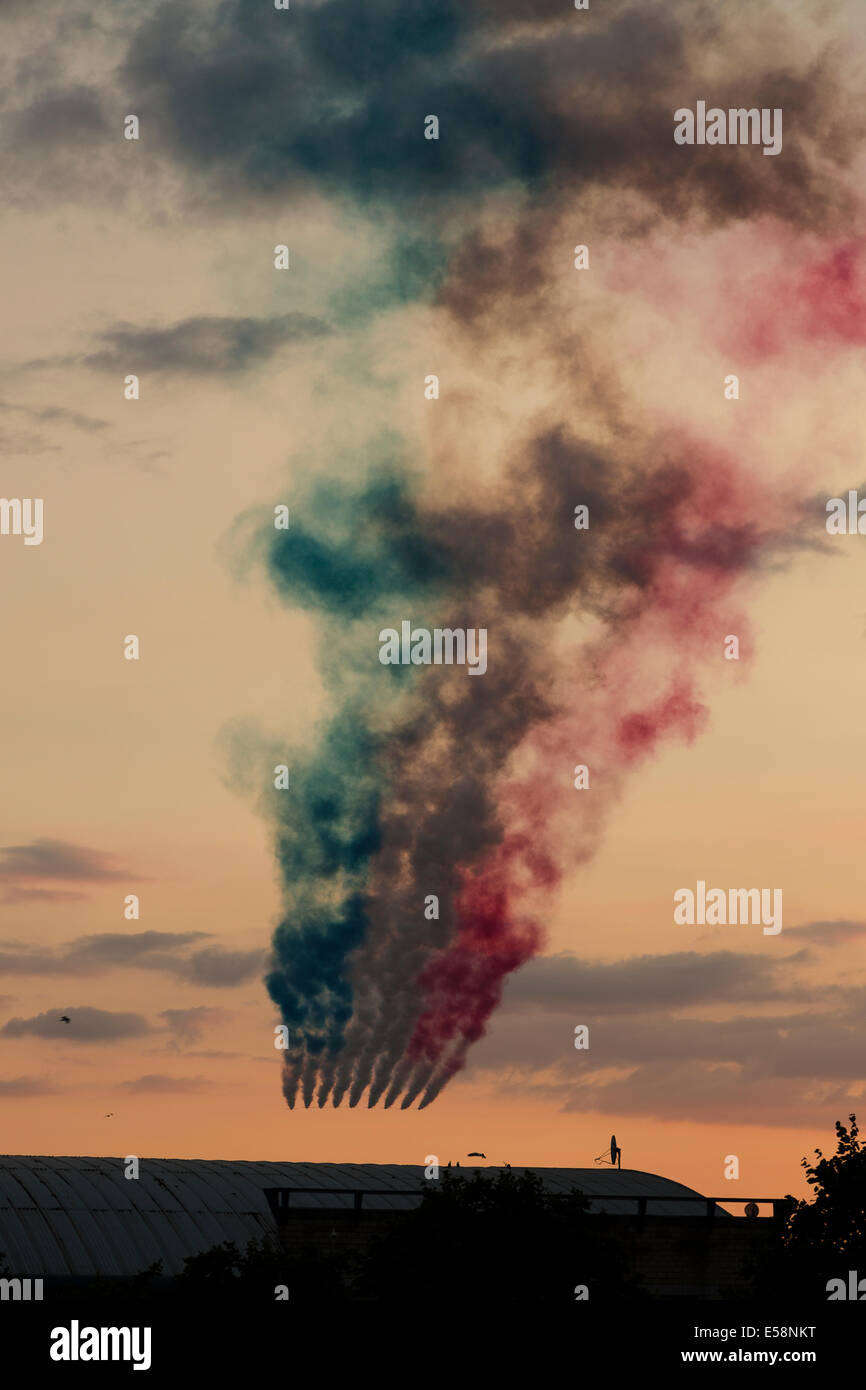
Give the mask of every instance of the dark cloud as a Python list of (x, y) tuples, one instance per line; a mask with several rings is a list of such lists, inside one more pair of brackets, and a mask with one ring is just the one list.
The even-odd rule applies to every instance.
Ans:
[(198, 1006), (186, 1009), (170, 1009), (161, 1011), (159, 1017), (164, 1020), (167, 1028), (174, 1038), (176, 1045), (198, 1042), (206, 1028), (221, 1027), (231, 1020), (233, 1016), (231, 1012), (218, 1007)]
[(95, 137), (105, 136), (110, 129), (102, 109), (101, 95), (93, 88), (77, 85), (44, 94), (23, 111), (5, 113), (8, 140), (19, 149), (36, 146), (51, 149), (70, 144), (78, 146), (83, 142), (92, 142)]
[[(207, 937), (207, 933), (199, 932), (173, 933), (154, 931), (144, 931), (129, 934), (117, 933), (96, 934), (77, 939), (70, 944), (62, 958), (62, 965), (74, 967), (76, 963), (92, 965), (120, 965), (134, 963), (153, 968), (152, 953), (160, 952), (158, 969), (177, 964), (166, 953)], [(151, 956), (151, 961), (141, 960), (146, 956)]]
[[(4, 75), (2, 106), (4, 137), (0, 165), (7, 190), (6, 205), (14, 207), (35, 201), (56, 209), (63, 199), (87, 196), (120, 202), (130, 191), (128, 147), (122, 136), (122, 115), (116, 112), (121, 98), (108, 71), (103, 71), (100, 82), (90, 85), (74, 80), (73, 68), (80, 72), (83, 60), (92, 70), (95, 54), (86, 50), (90, 35), (72, 26), (57, 25), (49, 41), (46, 32), (47, 16), (39, 15), (39, 38), (45, 40), (37, 49), (31, 45), (36, 35), (30, 26), (21, 25), (22, 44), (17, 45), (8, 32), (4, 33), (4, 53), (8, 54)], [(31, 4), (28, 20), (37, 18)]]
[[(840, 1007), (825, 1008), (820, 1012), (790, 1012), (780, 1016), (741, 1015), (723, 1020), (671, 1016), (665, 1012), (597, 1015), (588, 1003), (575, 1018), (544, 1012), (506, 1016), (478, 1046), (473, 1058), (478, 1067), (509, 1067), (539, 1070), (552, 1067), (574, 1073), (575, 1063), (584, 1071), (612, 1067), (636, 1067), (651, 1061), (671, 1062), (683, 1057), (743, 1067), (749, 1074), (857, 1080), (866, 1073), (857, 1038), (861, 1022), (854, 1007), (844, 999)], [(584, 1023), (590, 1030), (589, 1050), (574, 1049), (574, 1027)], [(826, 997), (832, 1005), (838, 994), (831, 990)]]
[(262, 950), (233, 951), (217, 946), (212, 946), (194, 953), (178, 971), (179, 977), (193, 984), (216, 987), (229, 987), (238, 985), (262, 973), (267, 958)]
[(0, 946), (8, 948), (0, 951), (0, 968), (8, 973), (32, 975), (79, 975), (92, 974), (112, 966), (128, 966), (179, 973), (185, 963), (171, 952), (182, 950), (191, 943), (206, 937), (207, 933), (167, 933), (148, 931), (144, 932), (96, 934), (78, 938), (59, 950), (40, 948), (27, 950), (16, 942), (2, 942)]
[(27, 948), (18, 942), (0, 942), (0, 970), (10, 974), (51, 976), (58, 975), (92, 975), (114, 967), (124, 967), (163, 972), (185, 983), (222, 988), (235, 987), (261, 973), (266, 955), (261, 950), (237, 951), (214, 945), (186, 954), (190, 946), (209, 937), (205, 932), (170, 933), (151, 930), (142, 932), (93, 934), (78, 938), (57, 949)]
[[(779, 9), (764, 15), (763, 41), (745, 64), (740, 33), (750, 14), (740, 6), (733, 17), (702, 5), (698, 24), (657, 3), (614, 4), (587, 16), (551, 6), (492, 8), (449, 0), (382, 0), (359, 6), (335, 0), (292, 10), (291, 22), (268, 6), (228, 0), (216, 14), (196, 4), (161, 4), (144, 22), (128, 48), (124, 76), (167, 146), (195, 177), (211, 178), (235, 195), (240, 188), (277, 197), (311, 187), (404, 206), (408, 199), (451, 206), (486, 189), (522, 183), (538, 198), (594, 186), (636, 189), (666, 212), (684, 215), (697, 206), (718, 219), (764, 210), (800, 222), (826, 217), (838, 188), (815, 148), (832, 149), (838, 165), (852, 148), (858, 108), (843, 97), (834, 54), (818, 51), (805, 73), (794, 64), (803, 47), (802, 31)], [(785, 109), (785, 159), (764, 159), (758, 149), (715, 147), (684, 150), (673, 143), (673, 113), (697, 93), (724, 107), (757, 104)], [(427, 114), (440, 118), (440, 139), (423, 138)]]
[(120, 324), (101, 333), (102, 348), (83, 357), (81, 362), (92, 368), (126, 373), (171, 372), (205, 375), (234, 374), (269, 359), (285, 346), (326, 336), (330, 330), (323, 320), (298, 313), (289, 313), (262, 318), (205, 316), (193, 317), (163, 328), (149, 328), (128, 324)]
[[(569, 1007), (549, 970), (556, 957), (526, 966), (527, 985), (519, 976), (509, 983), (509, 1000), (523, 992), (523, 1003), (507, 1003), (494, 1027), (473, 1053), (473, 1067), (496, 1074), (498, 1090), (548, 1099), (565, 1110), (653, 1116), (662, 1119), (778, 1124), (795, 1124), (814, 1118), (815, 1107), (847, 1104), (866, 1078), (860, 1041), (866, 1009), (863, 989), (800, 984), (795, 974), (787, 991), (788, 1000), (805, 1007), (782, 1014), (747, 1014), (721, 1019), (676, 1016), (670, 1010), (736, 1000), (744, 987), (756, 1004), (787, 964), (802, 965), (808, 953), (798, 951), (768, 973), (752, 968), (752, 957), (706, 956), (708, 974), (720, 974), (726, 982), (717, 992), (704, 990), (686, 962), (680, 975), (685, 989), (681, 998), (668, 998), (653, 972), (645, 971), (641, 958), (611, 967), (612, 975), (600, 977), (601, 1003), (588, 994), (581, 1007)], [(574, 1049), (574, 1024), (589, 1026), (589, 1049)], [(633, 1009), (641, 982), (647, 986), (646, 1013)], [(787, 990), (780, 981), (777, 994), (766, 996), (781, 999)], [(566, 980), (575, 974), (565, 957)]]
[(204, 1078), (198, 1077), (187, 1078), (170, 1076), (163, 1074), (146, 1074), (136, 1079), (120, 1083), (125, 1088), (133, 1094), (157, 1094), (190, 1093), (198, 1092), (204, 1089), (210, 1084)]
[(745, 1076), (739, 1067), (680, 1058), (641, 1064), (629, 1077), (600, 1083), (578, 1083), (559, 1091), (563, 1112), (603, 1112), (607, 1114), (642, 1116), (681, 1122), (686, 1121), (733, 1126), (743, 1124), (779, 1126), (814, 1125), (816, 1113), (824, 1113), (830, 1119), (848, 1111), (853, 1103), (849, 1088), (843, 1083), (825, 1085), (810, 1094), (803, 1085), (780, 1086), (777, 1077)]
[[(16, 1017), (8, 1021), (0, 1031), (5, 1037), (19, 1037), (29, 1035), (65, 1042), (106, 1042), (142, 1036), (151, 1032), (151, 1026), (143, 1016), (135, 1013), (113, 1012), (91, 1007), (66, 1005), (28, 1018)], [(60, 1020), (66, 1014), (70, 1019), (68, 1025)]]
[(782, 958), (722, 951), (705, 954), (693, 951), (658, 955), (645, 955), (611, 963), (584, 960), (568, 953), (541, 957), (527, 963), (522, 971), (509, 978), (504, 991), (503, 1011), (542, 1008), (549, 1010), (590, 1009), (593, 1013), (642, 1012), (655, 1008), (685, 1008), (698, 1003), (791, 999), (791, 987), (779, 987), (786, 965), (801, 962), (806, 952)]
[(130, 879), (131, 871), (114, 867), (111, 861), (116, 857), (112, 854), (48, 838), (41, 838), (28, 844), (0, 847), (0, 880), (12, 880), (24, 878), (74, 880), (93, 882)]
[(23, 1076), (14, 1079), (0, 1080), (0, 1098), (7, 1099), (37, 1097), (57, 1094), (59, 1090), (55, 1085), (40, 1078)]
[(790, 928), (785, 928), (786, 937), (794, 936), (808, 941), (818, 946), (837, 946), (851, 944), (866, 937), (866, 922), (856, 920), (838, 919), (829, 921), (816, 921)]
[[(565, 1111), (630, 1115), (701, 1122), (790, 1125), (814, 1120), (815, 1108), (847, 1105), (866, 1075), (860, 1042), (866, 1011), (865, 991), (803, 979), (812, 954), (805, 948), (783, 957), (729, 952), (685, 952), (635, 957), (612, 964), (581, 960), (568, 953), (536, 959), (508, 981), (501, 1015), (471, 1059), (480, 1073), (495, 1074), (501, 1092), (546, 1099)], [(701, 1006), (787, 1005), (784, 1013), (744, 1014), (722, 1019), (682, 1016)], [(862, 923), (810, 923), (791, 932), (820, 943), (828, 926), (850, 941), (849, 927), (862, 932)], [(589, 1026), (589, 1049), (574, 1049), (574, 1026)]]
[(17, 944), (14, 950), (0, 950), (0, 969), (4, 974), (39, 975), (51, 975), (65, 973), (65, 967), (60, 961), (47, 951), (18, 949)]

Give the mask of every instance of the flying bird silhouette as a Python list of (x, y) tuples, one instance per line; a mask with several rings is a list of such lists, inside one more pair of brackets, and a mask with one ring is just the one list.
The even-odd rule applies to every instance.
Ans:
[(70, 1023), (70, 1019), (69, 1017), (64, 1015), (63, 1017), (62, 1015), (59, 1021), (69, 1024)]
[(108, 1118), (109, 1118), (113, 1116), (114, 1112), (109, 1112), (103, 1117)]
[(474, 1156), (486, 1158), (486, 1154), (481, 1152), (475, 1151), (476, 1152), (471, 1152), (466, 1156), (472, 1157)]

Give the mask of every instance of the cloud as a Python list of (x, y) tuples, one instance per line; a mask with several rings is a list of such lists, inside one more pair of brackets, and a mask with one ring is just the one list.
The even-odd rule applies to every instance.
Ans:
[[(741, 1014), (724, 1019), (673, 1017), (652, 1001), (646, 1013), (598, 1015), (589, 1001), (577, 1017), (542, 1011), (504, 1016), (477, 1047), (474, 1060), (479, 1067), (512, 1067), (536, 1072), (553, 1066), (573, 1076), (576, 1060), (584, 1070), (602, 1067), (635, 1067), (651, 1061), (674, 1061), (682, 1057), (737, 1064), (752, 1072), (791, 1077), (834, 1077), (856, 1080), (865, 1072), (856, 1039), (861, 1024), (856, 1001), (862, 1001), (862, 991), (853, 991), (851, 998), (837, 990), (829, 990), (829, 998), (840, 1002), (820, 1012), (807, 1011), (768, 1015)], [(574, 1026), (585, 1023), (590, 1029), (590, 1047), (585, 1052), (574, 1048)]]
[(60, 1090), (55, 1085), (40, 1078), (22, 1076), (17, 1078), (5, 1080), (0, 1080), (0, 1098), (7, 1099), (37, 1097), (58, 1094)]
[(200, 932), (173, 933), (154, 931), (144, 931), (129, 934), (111, 933), (89, 935), (71, 942), (59, 964), (64, 968), (78, 964), (99, 965), (118, 965), (134, 963), (153, 969), (153, 952), (159, 952), (157, 968), (171, 968), (177, 964), (168, 953), (207, 937), (208, 933)]
[(218, 1007), (199, 1006), (186, 1009), (170, 1009), (161, 1011), (159, 1017), (165, 1020), (166, 1027), (173, 1036), (173, 1046), (183, 1046), (184, 1044), (197, 1042), (202, 1036), (206, 1028), (222, 1026), (230, 1021), (233, 1016), (231, 1012)]
[[(558, 1106), (562, 1111), (644, 1116), (660, 1119), (779, 1125), (813, 1122), (816, 1109), (850, 1106), (866, 1079), (860, 1041), (866, 1010), (864, 990), (803, 978), (814, 954), (802, 948), (784, 957), (723, 951), (636, 956), (619, 962), (584, 961), (569, 953), (537, 958), (507, 982), (502, 1010), (488, 1036), (478, 1044), (471, 1063), (477, 1081), (490, 1080), (500, 1094), (531, 1097)], [(821, 942), (828, 926), (833, 942), (850, 940), (849, 927), (859, 936), (862, 923), (809, 923), (794, 930), (802, 940)], [(589, 1026), (589, 1049), (574, 1048), (574, 1027), (579, 1023)], [(696, 1010), (723, 1006), (738, 1012), (726, 1018), (693, 1016)], [(744, 1004), (776, 1007), (777, 1013), (742, 1012)]]
[[(0, 1031), (5, 1037), (37, 1036), (55, 1041), (91, 1043), (112, 1041), (143, 1036), (153, 1031), (147, 1020), (139, 1013), (113, 1012), (87, 1006), (65, 1006), (27, 1018), (15, 1017), (7, 1022)], [(71, 1018), (68, 1024), (60, 1021), (64, 1014)]]
[(608, 1114), (645, 1116), (669, 1120), (719, 1124), (814, 1125), (817, 1108), (824, 1107), (829, 1115), (850, 1110), (852, 1099), (848, 1086), (840, 1082), (821, 1085), (780, 1087), (776, 1077), (746, 1076), (740, 1067), (681, 1058), (642, 1064), (627, 1077), (599, 1083), (577, 1083), (559, 1093), (564, 1112), (602, 1111)]
[(63, 841), (46, 838), (40, 838), (28, 844), (0, 847), (0, 880), (14, 880), (24, 878), (74, 880), (92, 882), (121, 880), (130, 878), (130, 870), (112, 867), (114, 855)]
[(262, 950), (232, 951), (215, 945), (194, 953), (177, 972), (179, 977), (190, 983), (216, 987), (229, 987), (238, 985), (262, 973), (267, 956)]
[(78, 976), (98, 974), (107, 969), (124, 967), (162, 972), (184, 983), (219, 988), (235, 987), (262, 973), (266, 956), (262, 950), (238, 951), (215, 945), (184, 955), (189, 946), (208, 937), (209, 933), (196, 931), (180, 933), (152, 931), (92, 934), (75, 939), (59, 949), (26, 948), (20, 942), (0, 941), (0, 970), (8, 974), (43, 976)]
[(47, 952), (16, 950), (10, 951), (0, 951), (0, 971), (6, 974), (37, 975), (50, 975), (66, 973), (59, 962)]
[(52, 452), (60, 452), (59, 446), (46, 442), (42, 436), (29, 431), (16, 431), (0, 430), (0, 449), (6, 455), (39, 455)]
[[(862, 989), (801, 987), (794, 976), (787, 990), (788, 1001), (806, 1001), (813, 1007), (781, 1014), (741, 1014), (723, 1019), (671, 1015), (671, 1010), (739, 1000), (736, 980), (742, 980), (755, 1003), (785, 998), (786, 986), (774, 976), (788, 965), (803, 965), (807, 951), (780, 960), (771, 972), (749, 971), (750, 958), (733, 957), (727, 964), (707, 955), (708, 975), (720, 977), (719, 990), (705, 990), (688, 967), (679, 977), (685, 986), (681, 998), (669, 998), (641, 957), (610, 967), (605, 1003), (596, 1003), (590, 991), (577, 1007), (549, 976), (555, 956), (527, 967), (522, 999), (513, 1000), (520, 979), (510, 981), (507, 1004), (488, 1036), (479, 1044), (471, 1062), (480, 1080), (487, 1073), (502, 1094), (521, 1094), (559, 1105), (563, 1111), (645, 1115), (665, 1119), (793, 1125), (813, 1119), (816, 1107), (848, 1104), (866, 1080), (860, 1042), (866, 1006)], [(589, 1049), (574, 1049), (574, 1024), (589, 1026)], [(638, 1010), (633, 992), (643, 978), (648, 987), (644, 1013)]]
[(50, 406), (35, 408), (0, 400), (0, 411), (4, 411), (21, 413), (42, 423), (68, 423), (73, 427), (92, 434), (105, 428), (108, 422), (94, 417), (90, 417), (62, 407)]
[(39, 949), (27, 951), (16, 942), (1, 942), (1, 946), (14, 948), (0, 952), (0, 969), (8, 973), (31, 975), (90, 975), (109, 967), (124, 965), (178, 972), (184, 964), (170, 953), (208, 935), (200, 932), (174, 933), (147, 931), (126, 935), (118, 933), (95, 934), (76, 939), (60, 950)]
[(262, 318), (206, 316), (192, 317), (163, 328), (146, 328), (123, 323), (99, 334), (104, 346), (80, 359), (84, 365), (100, 370), (137, 373), (162, 371), (204, 375), (231, 375), (268, 360), (284, 346), (326, 336), (331, 329), (320, 319), (296, 312)]
[(11, 905), (38, 902), (55, 902), (88, 901), (89, 895), (78, 891), (61, 889), (27, 888), (16, 884), (12, 884), (3, 891), (0, 901)]
[(8, 202), (15, 208), (33, 200), (52, 201), (55, 208), (62, 197), (81, 198), (85, 192), (116, 200), (124, 195), (122, 121), (116, 114), (116, 105), (122, 98), (106, 72), (101, 73), (99, 82), (90, 86), (76, 79), (85, 61), (91, 70), (103, 44), (94, 42), (94, 22), (77, 24), (65, 5), (63, 17), (51, 33), (44, 23), (34, 27), (36, 17), (31, 4), (17, 49), (12, 31), (4, 32), (3, 176), (11, 182)]
[(684, 1008), (697, 1003), (791, 999), (791, 988), (779, 989), (779, 977), (786, 965), (800, 961), (806, 953), (780, 958), (723, 951), (708, 953), (691, 951), (657, 955), (645, 955), (611, 963), (583, 960), (569, 953), (539, 957), (509, 979), (505, 988), (503, 1006), (505, 1012), (538, 1008), (554, 1011), (590, 1006), (594, 1013), (642, 1012), (655, 1008)]
[(147, 1074), (133, 1080), (119, 1083), (132, 1094), (162, 1094), (199, 1092), (212, 1084), (202, 1077), (183, 1078), (161, 1074)]
[(79, 146), (84, 141), (107, 134), (109, 127), (101, 108), (100, 96), (96, 90), (82, 85), (76, 85), (53, 91), (42, 96), (29, 106), (17, 112), (5, 112), (8, 140), (21, 150), (27, 147), (50, 148), (67, 145)]
[(244, 1057), (242, 1053), (231, 1051), (196, 1049), (192, 1049), (183, 1053), (187, 1057), (201, 1057), (213, 1060), (234, 1060)]
[(838, 919), (830, 921), (815, 921), (794, 927), (785, 929), (786, 937), (795, 936), (813, 943), (818, 946), (830, 947), (851, 944), (866, 937), (866, 922), (856, 920)]

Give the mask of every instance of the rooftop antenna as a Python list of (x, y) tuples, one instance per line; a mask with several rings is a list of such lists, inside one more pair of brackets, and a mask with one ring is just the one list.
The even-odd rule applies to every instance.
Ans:
[(617, 1145), (616, 1136), (611, 1134), (609, 1151), (596, 1157), (595, 1162), (603, 1164), (609, 1164), (621, 1170), (621, 1148)]

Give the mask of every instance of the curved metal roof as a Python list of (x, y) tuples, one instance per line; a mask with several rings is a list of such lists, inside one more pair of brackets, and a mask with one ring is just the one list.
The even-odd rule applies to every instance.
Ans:
[[(291, 1206), (329, 1210), (352, 1207), (352, 1195), (330, 1191), (335, 1188), (376, 1189), (363, 1199), (364, 1209), (403, 1209), (419, 1202), (424, 1166), (211, 1160), (141, 1159), (138, 1180), (124, 1178), (124, 1158), (98, 1157), (0, 1156), (0, 1247), (11, 1275), (26, 1277), (130, 1276), (162, 1259), (165, 1275), (182, 1271), (184, 1258), (227, 1240), (240, 1245), (274, 1231), (275, 1225), (265, 1194), (265, 1188), (314, 1188), (318, 1191), (293, 1195)], [(633, 1215), (637, 1196), (650, 1198), (649, 1215), (695, 1216), (705, 1213), (705, 1201), (691, 1189), (661, 1176), (625, 1169), (534, 1168), (549, 1191), (566, 1193), (576, 1186), (590, 1198), (593, 1210)], [(622, 1193), (622, 1199), (592, 1201), (594, 1193), (605, 1196)], [(696, 1201), (664, 1201), (672, 1196), (693, 1196)], [(474, 1167), (463, 1165), (460, 1172), (470, 1174)]]

